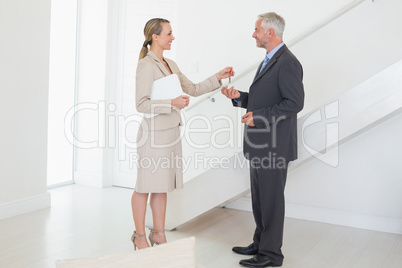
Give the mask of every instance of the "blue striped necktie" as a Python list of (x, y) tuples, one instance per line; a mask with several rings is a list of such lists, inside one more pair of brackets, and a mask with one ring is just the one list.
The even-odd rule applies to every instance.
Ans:
[(262, 65), (260, 71), (261, 72), (267, 64), (269, 60), (268, 55), (268, 54), (267, 52)]

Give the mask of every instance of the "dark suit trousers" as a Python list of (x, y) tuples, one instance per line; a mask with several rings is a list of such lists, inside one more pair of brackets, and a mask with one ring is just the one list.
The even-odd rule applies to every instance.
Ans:
[(250, 162), (250, 172), (251, 188), (252, 206), (256, 227), (253, 239), (255, 247), (259, 248), (259, 253), (270, 257), (275, 264), (282, 264), (284, 257), (281, 250), (282, 245), (285, 207), (284, 191), (286, 182), (288, 163), (280, 167), (268, 167), (269, 163), (265, 164), (265, 166), (261, 164), (255, 165)]

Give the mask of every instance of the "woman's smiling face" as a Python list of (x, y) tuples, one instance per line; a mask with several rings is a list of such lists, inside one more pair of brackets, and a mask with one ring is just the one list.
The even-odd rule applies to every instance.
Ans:
[(159, 47), (163, 50), (170, 50), (172, 41), (175, 39), (172, 33), (172, 29), (170, 23), (162, 23), (162, 30), (160, 34), (161, 35), (156, 35), (156, 40), (155, 40)]

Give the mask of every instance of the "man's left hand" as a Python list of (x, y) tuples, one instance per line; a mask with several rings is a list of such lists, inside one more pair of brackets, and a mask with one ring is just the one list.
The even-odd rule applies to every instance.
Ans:
[(254, 127), (255, 125), (253, 119), (253, 112), (249, 112), (247, 113), (243, 116), (242, 117), (242, 118), (241, 122), (247, 124), (249, 126)]

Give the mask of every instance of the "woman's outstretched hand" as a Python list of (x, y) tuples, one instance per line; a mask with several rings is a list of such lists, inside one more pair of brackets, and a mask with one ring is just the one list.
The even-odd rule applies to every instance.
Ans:
[(225, 68), (220, 71), (216, 73), (216, 76), (219, 81), (222, 79), (228, 78), (234, 76), (234, 74), (233, 67), (227, 67)]
[(226, 96), (227, 98), (232, 99), (236, 99), (240, 98), (240, 92), (237, 90), (233, 88), (235, 87), (228, 88), (228, 86), (223, 86), (221, 90), (222, 94)]
[(189, 105), (190, 96), (182, 95), (176, 98), (171, 100), (171, 105), (176, 108), (183, 109)]

